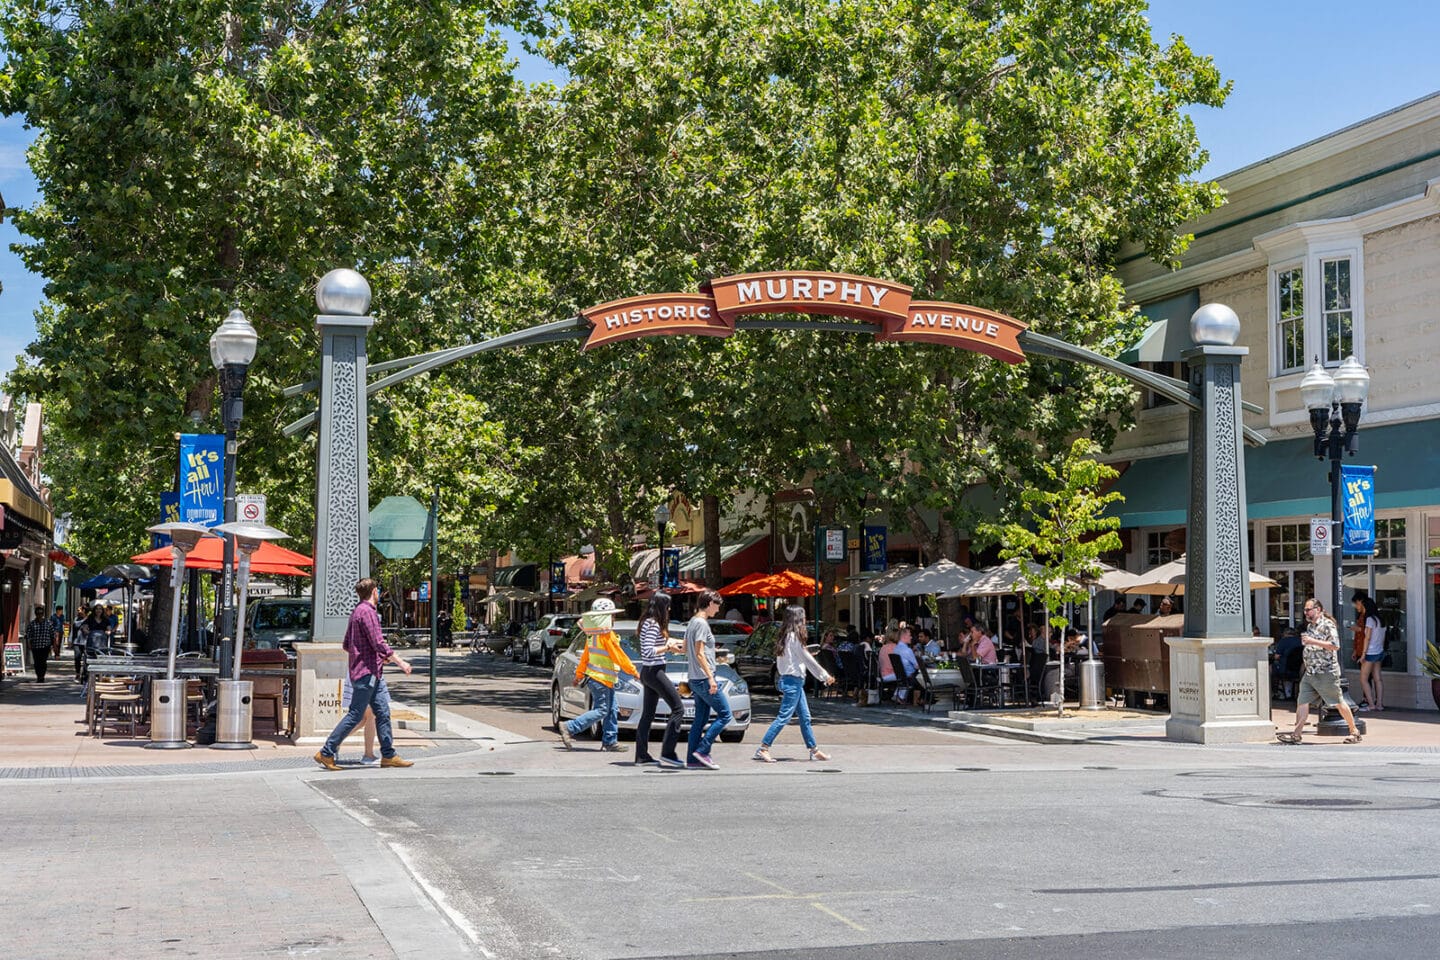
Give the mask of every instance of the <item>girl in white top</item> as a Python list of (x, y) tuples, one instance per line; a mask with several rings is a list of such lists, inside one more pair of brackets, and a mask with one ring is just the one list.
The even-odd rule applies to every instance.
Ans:
[(801, 731), (811, 760), (829, 760), (830, 756), (819, 749), (813, 733), (804, 687), (806, 671), (828, 686), (836, 679), (825, 671), (806, 648), (807, 635), (804, 607), (792, 604), (785, 609), (782, 623), (775, 645), (777, 684), (782, 695), (782, 701), (776, 718), (769, 728), (754, 755), (755, 761), (775, 762), (769, 747), (788, 723), (798, 713)]
[(1378, 617), (1378, 609), (1373, 598), (1366, 593), (1357, 592), (1353, 599), (1357, 622), (1361, 623), (1365, 632), (1365, 643), (1364, 654), (1360, 664), (1361, 675), (1360, 680), (1364, 701), (1358, 707), (1362, 710), (1383, 711), (1383, 686), (1381, 669), (1384, 656), (1384, 644), (1385, 630)]

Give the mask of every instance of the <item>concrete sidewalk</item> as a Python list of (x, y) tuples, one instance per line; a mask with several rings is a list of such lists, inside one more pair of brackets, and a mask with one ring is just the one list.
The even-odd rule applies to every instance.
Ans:
[[(312, 765), (317, 746), (298, 746), (272, 732), (268, 719), (254, 722), (254, 750), (220, 750), (200, 747), (172, 750), (146, 750), (147, 737), (131, 738), (111, 732), (99, 738), (88, 735), (84, 721), (84, 688), (66, 671), (58, 671), (39, 684), (30, 676), (6, 678), (0, 686), (0, 734), (4, 739), (4, 750), (0, 754), (0, 777), (48, 775), (56, 776), (179, 773), (201, 773), (279, 770)], [(398, 701), (392, 708), (397, 753), (412, 758), (447, 751), (448, 733), (427, 734), (427, 718)], [(345, 742), (340, 759), (358, 766), (363, 747), (362, 733), (358, 730)], [(470, 738), (459, 738), (467, 750), (472, 746)]]

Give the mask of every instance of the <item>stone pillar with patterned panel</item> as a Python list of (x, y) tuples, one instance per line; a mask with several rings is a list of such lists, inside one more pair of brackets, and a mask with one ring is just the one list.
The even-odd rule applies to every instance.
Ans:
[(356, 605), (355, 583), (369, 574), (366, 361), (366, 336), (374, 321), (368, 314), (371, 288), (355, 270), (332, 270), (316, 285), (316, 301), (320, 314), (315, 320), (322, 339), (317, 470), (315, 557), (313, 587), (312, 640), (319, 643), (343, 641), (350, 614)]
[(1196, 347), (1181, 355), (1190, 366), (1190, 388), (1201, 406), (1189, 414), (1190, 505), (1187, 527), (1184, 637), (1166, 638), (1170, 649), (1171, 716), (1167, 723), (1167, 738), (1190, 742), (1217, 743), (1269, 739), (1275, 730), (1270, 719), (1268, 638), (1254, 638), (1249, 585), (1249, 549), (1243, 445), (1240, 366), (1249, 349), (1232, 345), (1239, 333), (1239, 318), (1222, 304), (1201, 306), (1190, 323)]

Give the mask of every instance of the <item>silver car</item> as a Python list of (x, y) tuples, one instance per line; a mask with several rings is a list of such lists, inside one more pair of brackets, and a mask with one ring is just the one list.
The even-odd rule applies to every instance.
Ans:
[[(590, 695), (586, 688), (574, 686), (573, 682), (585, 642), (585, 634), (575, 625), (566, 635), (567, 643), (555, 660), (551, 692), (552, 722), (557, 726), (566, 720), (580, 716), (590, 708)], [(733, 718), (721, 735), (721, 741), (742, 742), (751, 720), (751, 704), (748, 686), (731, 667), (723, 663), (728, 653), (717, 646), (717, 656), (722, 662), (716, 669), (717, 682), (729, 701)], [(614, 689), (619, 730), (633, 732), (637, 726), (642, 706), (642, 688), (637, 679), (623, 674)], [(680, 691), (686, 720), (682, 727), (687, 730), (694, 715), (694, 700), (688, 694), (686, 659), (682, 654), (668, 654), (666, 668), (668, 676)], [(615, 621), (614, 630), (626, 655), (638, 665), (637, 621)], [(662, 699), (657, 705), (652, 737), (662, 731), (668, 717), (669, 707)], [(670, 633), (674, 636), (683, 632), (683, 624), (672, 624)]]
[(553, 665), (557, 651), (563, 648), (568, 630), (579, 622), (579, 614), (559, 613), (549, 613), (542, 616), (532, 631), (526, 636), (525, 647), (526, 651), (525, 658), (527, 664), (541, 664), (548, 667)]

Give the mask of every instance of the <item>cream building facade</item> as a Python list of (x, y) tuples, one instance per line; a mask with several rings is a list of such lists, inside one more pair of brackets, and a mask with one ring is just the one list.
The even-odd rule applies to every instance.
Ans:
[[(1242, 368), (1243, 397), (1265, 409), (1246, 418), (1269, 442), (1246, 452), (1252, 566), (1281, 585), (1255, 594), (1256, 623), (1276, 637), (1286, 624), (1300, 622), (1304, 597), (1313, 594), (1352, 623), (1351, 596), (1359, 588), (1375, 596), (1390, 637), (1386, 667), (1386, 704), (1432, 707), (1429, 681), (1418, 668), (1428, 643), (1440, 640), (1440, 294), (1440, 93), (1395, 109), (1218, 179), (1229, 195), (1226, 205), (1186, 227), (1196, 237), (1179, 271), (1168, 271), (1133, 251), (1122, 256), (1121, 273), (1130, 296), (1155, 322), (1125, 359), (1183, 377), (1179, 352), (1188, 346), (1188, 316), (1201, 303), (1222, 302), (1234, 309), (1243, 322), (1239, 344), (1251, 350)], [(1377, 466), (1377, 548), (1375, 557), (1344, 560), (1344, 603), (1334, 603), (1328, 555), (1310, 555), (1309, 520), (1330, 513), (1328, 464), (1315, 459), (1309, 418), (1297, 388), (1316, 358), (1332, 369), (1352, 353), (1367, 366), (1373, 381), (1360, 425), (1359, 453), (1346, 462)], [(1130, 570), (1144, 571), (1183, 550), (1186, 497), (1185, 411), (1147, 396), (1137, 413), (1137, 426), (1117, 439), (1106, 459), (1126, 469), (1116, 486), (1127, 498), (1122, 510)]]

